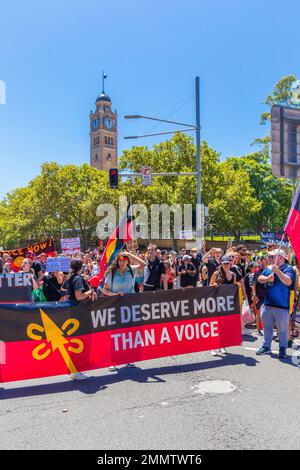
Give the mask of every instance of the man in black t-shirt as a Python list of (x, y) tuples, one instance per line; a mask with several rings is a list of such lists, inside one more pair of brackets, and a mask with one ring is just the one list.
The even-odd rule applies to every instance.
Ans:
[(237, 265), (240, 270), (242, 274), (242, 278), (244, 278), (246, 274), (246, 261), (245, 257), (246, 255), (247, 249), (245, 245), (238, 245), (237, 248), (237, 252), (239, 255), (239, 259)]
[(190, 262), (190, 258), (188, 255), (184, 255), (186, 256), (183, 256), (181, 264), (178, 269), (178, 273), (180, 277), (180, 285), (182, 288), (187, 287), (195, 287), (196, 270), (194, 265)]
[(168, 285), (165, 265), (163, 260), (159, 259), (157, 255), (157, 249), (155, 245), (149, 245), (148, 250), (148, 258), (144, 272), (144, 291), (152, 291), (159, 290), (162, 282), (164, 290), (168, 290)]

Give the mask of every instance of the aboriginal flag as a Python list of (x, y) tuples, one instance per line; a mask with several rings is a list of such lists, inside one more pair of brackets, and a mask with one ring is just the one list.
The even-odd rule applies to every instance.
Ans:
[(131, 241), (132, 239), (132, 223), (134, 218), (135, 217), (129, 214), (129, 205), (126, 212), (119, 225), (115, 230), (109, 239), (106, 245), (105, 250), (102, 256), (99, 273), (91, 278), (88, 283), (93, 287), (96, 288), (102, 283), (104, 276), (105, 272), (109, 266), (117, 256), (124, 246), (126, 242)]
[(285, 227), (285, 231), (289, 238), (295, 254), (299, 264), (300, 262), (300, 184), (299, 184), (293, 201)]

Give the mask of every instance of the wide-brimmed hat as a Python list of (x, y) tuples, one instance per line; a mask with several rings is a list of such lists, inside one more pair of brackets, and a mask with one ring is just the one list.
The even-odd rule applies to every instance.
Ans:
[(269, 252), (268, 255), (271, 256), (281, 256), (286, 259), (287, 259), (287, 255), (284, 250), (279, 249), (275, 249), (275, 250)]

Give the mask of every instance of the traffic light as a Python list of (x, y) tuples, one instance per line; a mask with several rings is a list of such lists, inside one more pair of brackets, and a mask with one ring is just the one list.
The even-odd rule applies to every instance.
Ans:
[(117, 189), (118, 187), (118, 168), (110, 168), (109, 171), (109, 184), (111, 189)]

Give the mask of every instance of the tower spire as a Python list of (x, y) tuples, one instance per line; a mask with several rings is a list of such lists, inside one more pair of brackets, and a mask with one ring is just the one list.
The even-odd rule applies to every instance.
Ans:
[(104, 72), (103, 70), (102, 72), (102, 91), (103, 95), (105, 93), (104, 88), (104, 81), (107, 77), (107, 76)]

